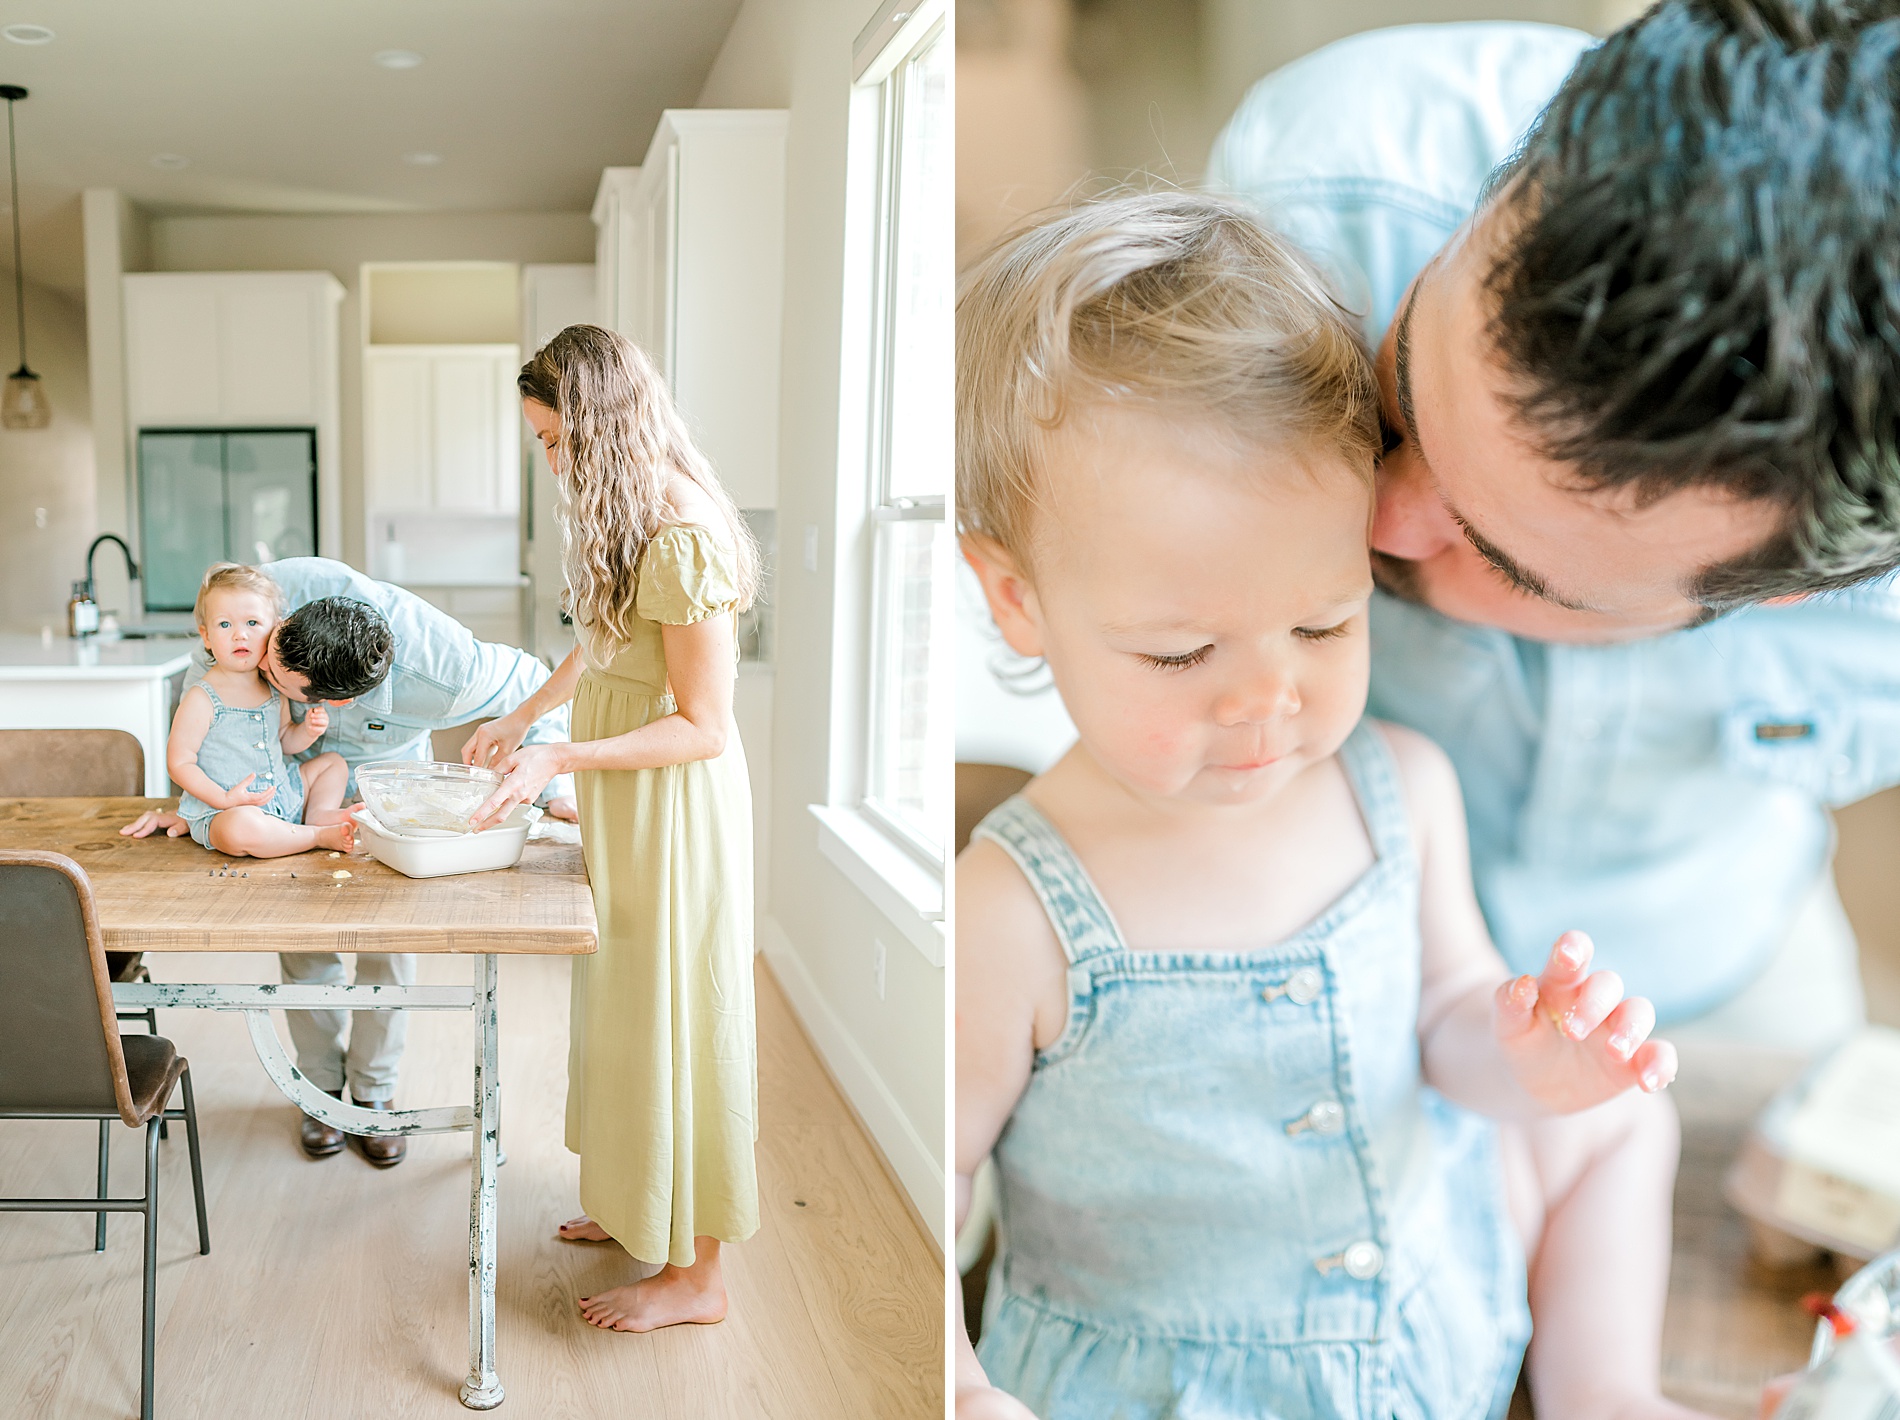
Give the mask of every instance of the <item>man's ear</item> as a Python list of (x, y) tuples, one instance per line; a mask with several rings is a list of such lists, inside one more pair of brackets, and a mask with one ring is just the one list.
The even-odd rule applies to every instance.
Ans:
[(1044, 654), (1039, 609), (1034, 586), (1009, 552), (991, 538), (978, 534), (964, 534), (959, 538), (961, 553), (981, 582), (989, 610), (1006, 643), (1019, 655), (1036, 658)]

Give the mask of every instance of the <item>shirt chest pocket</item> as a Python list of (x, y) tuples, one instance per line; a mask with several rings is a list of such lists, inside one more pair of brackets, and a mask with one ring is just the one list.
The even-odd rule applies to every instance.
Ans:
[(1723, 762), (1729, 770), (1796, 789), (1832, 806), (1851, 802), (1900, 779), (1900, 701), (1868, 701), (1850, 708), (1804, 702), (1758, 702), (1739, 705), (1724, 717), (1720, 733)]

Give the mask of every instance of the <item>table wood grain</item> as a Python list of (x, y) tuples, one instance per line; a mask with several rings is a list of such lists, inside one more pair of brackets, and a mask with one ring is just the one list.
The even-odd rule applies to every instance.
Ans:
[(275, 859), (234, 858), (201, 848), (190, 837), (131, 839), (118, 832), (144, 810), (172, 808), (170, 799), (122, 798), (0, 799), (0, 848), (56, 851), (77, 861), (93, 883), (106, 949), (118, 951), (307, 951), (490, 954), (586, 954), (597, 950), (596, 920), (579, 847), (530, 842), (516, 868), (430, 879), (410, 879), (361, 854), (333, 857), (323, 850)]

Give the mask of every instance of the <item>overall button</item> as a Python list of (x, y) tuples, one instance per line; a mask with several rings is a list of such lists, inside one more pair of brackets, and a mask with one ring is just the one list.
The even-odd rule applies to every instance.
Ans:
[(1262, 992), (1262, 998), (1269, 1002), (1285, 997), (1294, 1004), (1302, 1006), (1309, 1005), (1319, 997), (1323, 988), (1323, 976), (1317, 967), (1307, 966), (1295, 971), (1283, 982), (1267, 986)]
[(1385, 1259), (1383, 1251), (1376, 1242), (1363, 1240), (1349, 1245), (1343, 1252), (1316, 1260), (1314, 1266), (1323, 1275), (1328, 1275), (1336, 1268), (1341, 1268), (1355, 1280), (1366, 1281), (1376, 1277), (1383, 1269)]
[(1290, 1137), (1309, 1130), (1317, 1135), (1328, 1136), (1341, 1132), (1345, 1125), (1345, 1115), (1342, 1105), (1336, 1100), (1324, 1099), (1313, 1104), (1305, 1114), (1285, 1125), (1285, 1131)]

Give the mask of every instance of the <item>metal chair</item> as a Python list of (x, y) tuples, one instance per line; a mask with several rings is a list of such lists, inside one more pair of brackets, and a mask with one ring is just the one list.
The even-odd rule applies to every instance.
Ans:
[[(141, 1420), (151, 1420), (154, 1371), (158, 1128), (165, 1117), (184, 1119), (187, 1132), (201, 1255), (210, 1251), (195, 1105), (187, 1063), (169, 1041), (155, 1035), (120, 1035), (92, 890), (84, 871), (72, 859), (49, 851), (0, 851), (0, 930), (7, 947), (0, 955), (0, 1119), (97, 1119), (102, 1140), (96, 1198), (0, 1198), (0, 1211), (95, 1213), (95, 1250), (103, 1250), (106, 1212), (141, 1212), (144, 1216)], [(110, 1122), (115, 1116), (128, 1127), (145, 1129), (145, 1189), (140, 1198), (108, 1197), (105, 1142)], [(166, 1108), (175, 1087), (182, 1085), (183, 1109)]]
[[(109, 729), (0, 729), (0, 797), (136, 797), (144, 794), (144, 752), (137, 738), (126, 731)], [(150, 981), (138, 953), (107, 953), (113, 982)], [(158, 1034), (155, 1011), (119, 1012), (119, 1020), (144, 1020), (150, 1034)]]

